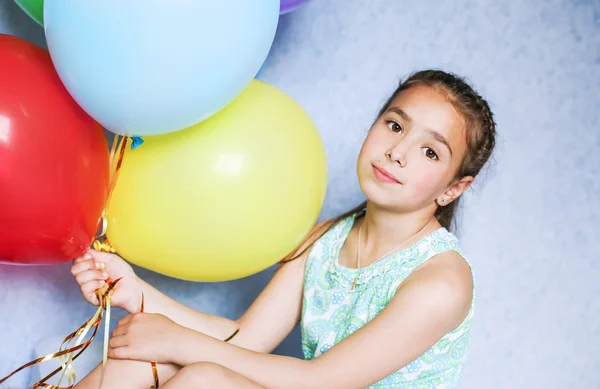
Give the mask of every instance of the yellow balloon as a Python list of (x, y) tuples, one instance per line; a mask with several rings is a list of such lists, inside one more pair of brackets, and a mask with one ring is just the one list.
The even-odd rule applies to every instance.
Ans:
[(316, 127), (304, 110), (287, 93), (255, 79), (239, 97), (214, 116), (185, 130), (158, 136), (144, 137), (144, 143), (137, 149), (126, 148), (106, 215), (108, 222), (107, 237), (117, 252), (132, 263), (165, 275), (186, 280), (211, 282), (237, 279), (262, 271), (280, 260), (298, 245), (316, 222), (324, 200), (327, 181), (327, 167), (325, 151)]

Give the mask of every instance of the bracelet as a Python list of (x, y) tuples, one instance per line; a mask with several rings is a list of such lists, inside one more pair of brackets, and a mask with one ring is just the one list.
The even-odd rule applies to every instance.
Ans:
[(151, 362), (151, 364), (153, 375), (154, 381), (154, 385), (149, 388), (150, 389), (158, 389), (159, 385), (159, 380), (156, 362)]
[(236, 329), (236, 331), (234, 333), (224, 340), (224, 342), (228, 342), (232, 339), (238, 334), (240, 330), (238, 329)]

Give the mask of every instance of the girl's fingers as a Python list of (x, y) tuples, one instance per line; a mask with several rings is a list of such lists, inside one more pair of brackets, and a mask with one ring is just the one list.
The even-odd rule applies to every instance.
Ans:
[(92, 256), (89, 251), (88, 251), (83, 254), (83, 255), (79, 257), (74, 260), (74, 264), (75, 264), (92, 259)]
[(131, 320), (134, 316), (135, 315), (132, 314), (125, 316), (118, 321), (117, 326), (118, 327), (122, 327), (124, 328)]
[(109, 343), (110, 348), (115, 348), (124, 347), (128, 345), (126, 336), (122, 336), (116, 335), (118, 336), (113, 335), (110, 340)]
[(113, 331), (111, 335), (111, 337), (115, 337), (120, 336), (126, 334), (127, 331), (127, 327), (123, 326), (117, 326)]
[(106, 281), (102, 280), (91, 280), (81, 285), (81, 290), (84, 295), (90, 300), (90, 296), (94, 296), (96, 290), (104, 286)]
[(98, 262), (102, 264), (108, 265), (115, 256), (116, 255), (112, 253), (108, 253), (94, 250), (88, 250), (85, 254), (90, 254), (93, 259)]
[(108, 278), (107, 274), (101, 271), (97, 270), (88, 270), (90, 271), (85, 271), (80, 273), (75, 277), (78, 284), (81, 285), (93, 280), (98, 280), (96, 281), (104, 280)]
[(101, 266), (100, 263), (96, 262), (92, 260), (84, 260), (86, 261), (81, 261), (74, 264), (71, 269), (71, 273), (76, 276), (83, 272), (90, 270), (96, 269), (100, 269)]

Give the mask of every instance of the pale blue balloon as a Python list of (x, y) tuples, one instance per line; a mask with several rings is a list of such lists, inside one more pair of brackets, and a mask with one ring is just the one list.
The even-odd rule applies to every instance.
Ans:
[(200, 122), (218, 112), (234, 99), (250, 82), (261, 67), (273, 42), (278, 21), (280, 4), (278, 0), (45, 0), (44, 9), (45, 32), (50, 54), (60, 78), (73, 97), (86, 112), (106, 128), (115, 133), (130, 136), (154, 135), (176, 131)]

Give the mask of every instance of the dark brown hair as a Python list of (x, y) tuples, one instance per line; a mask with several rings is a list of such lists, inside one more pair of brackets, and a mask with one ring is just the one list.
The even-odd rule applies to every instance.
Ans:
[[(460, 179), (467, 176), (476, 177), (491, 156), (495, 145), (495, 124), (492, 112), (486, 100), (481, 96), (462, 78), (456, 75), (439, 70), (424, 70), (412, 74), (400, 83), (398, 87), (389, 98), (379, 112), (378, 118), (382, 116), (389, 108), (393, 100), (402, 92), (416, 85), (426, 85), (443, 94), (446, 98), (465, 119), (467, 130), (467, 150), (454, 179)], [(332, 219), (317, 224), (305, 239), (303, 243), (281, 261), (286, 262), (297, 258), (304, 254), (314, 243), (332, 227), (342, 220), (366, 207), (366, 201), (353, 209)], [(445, 206), (439, 206), (434, 215), (441, 225), (450, 230), (460, 198)]]

